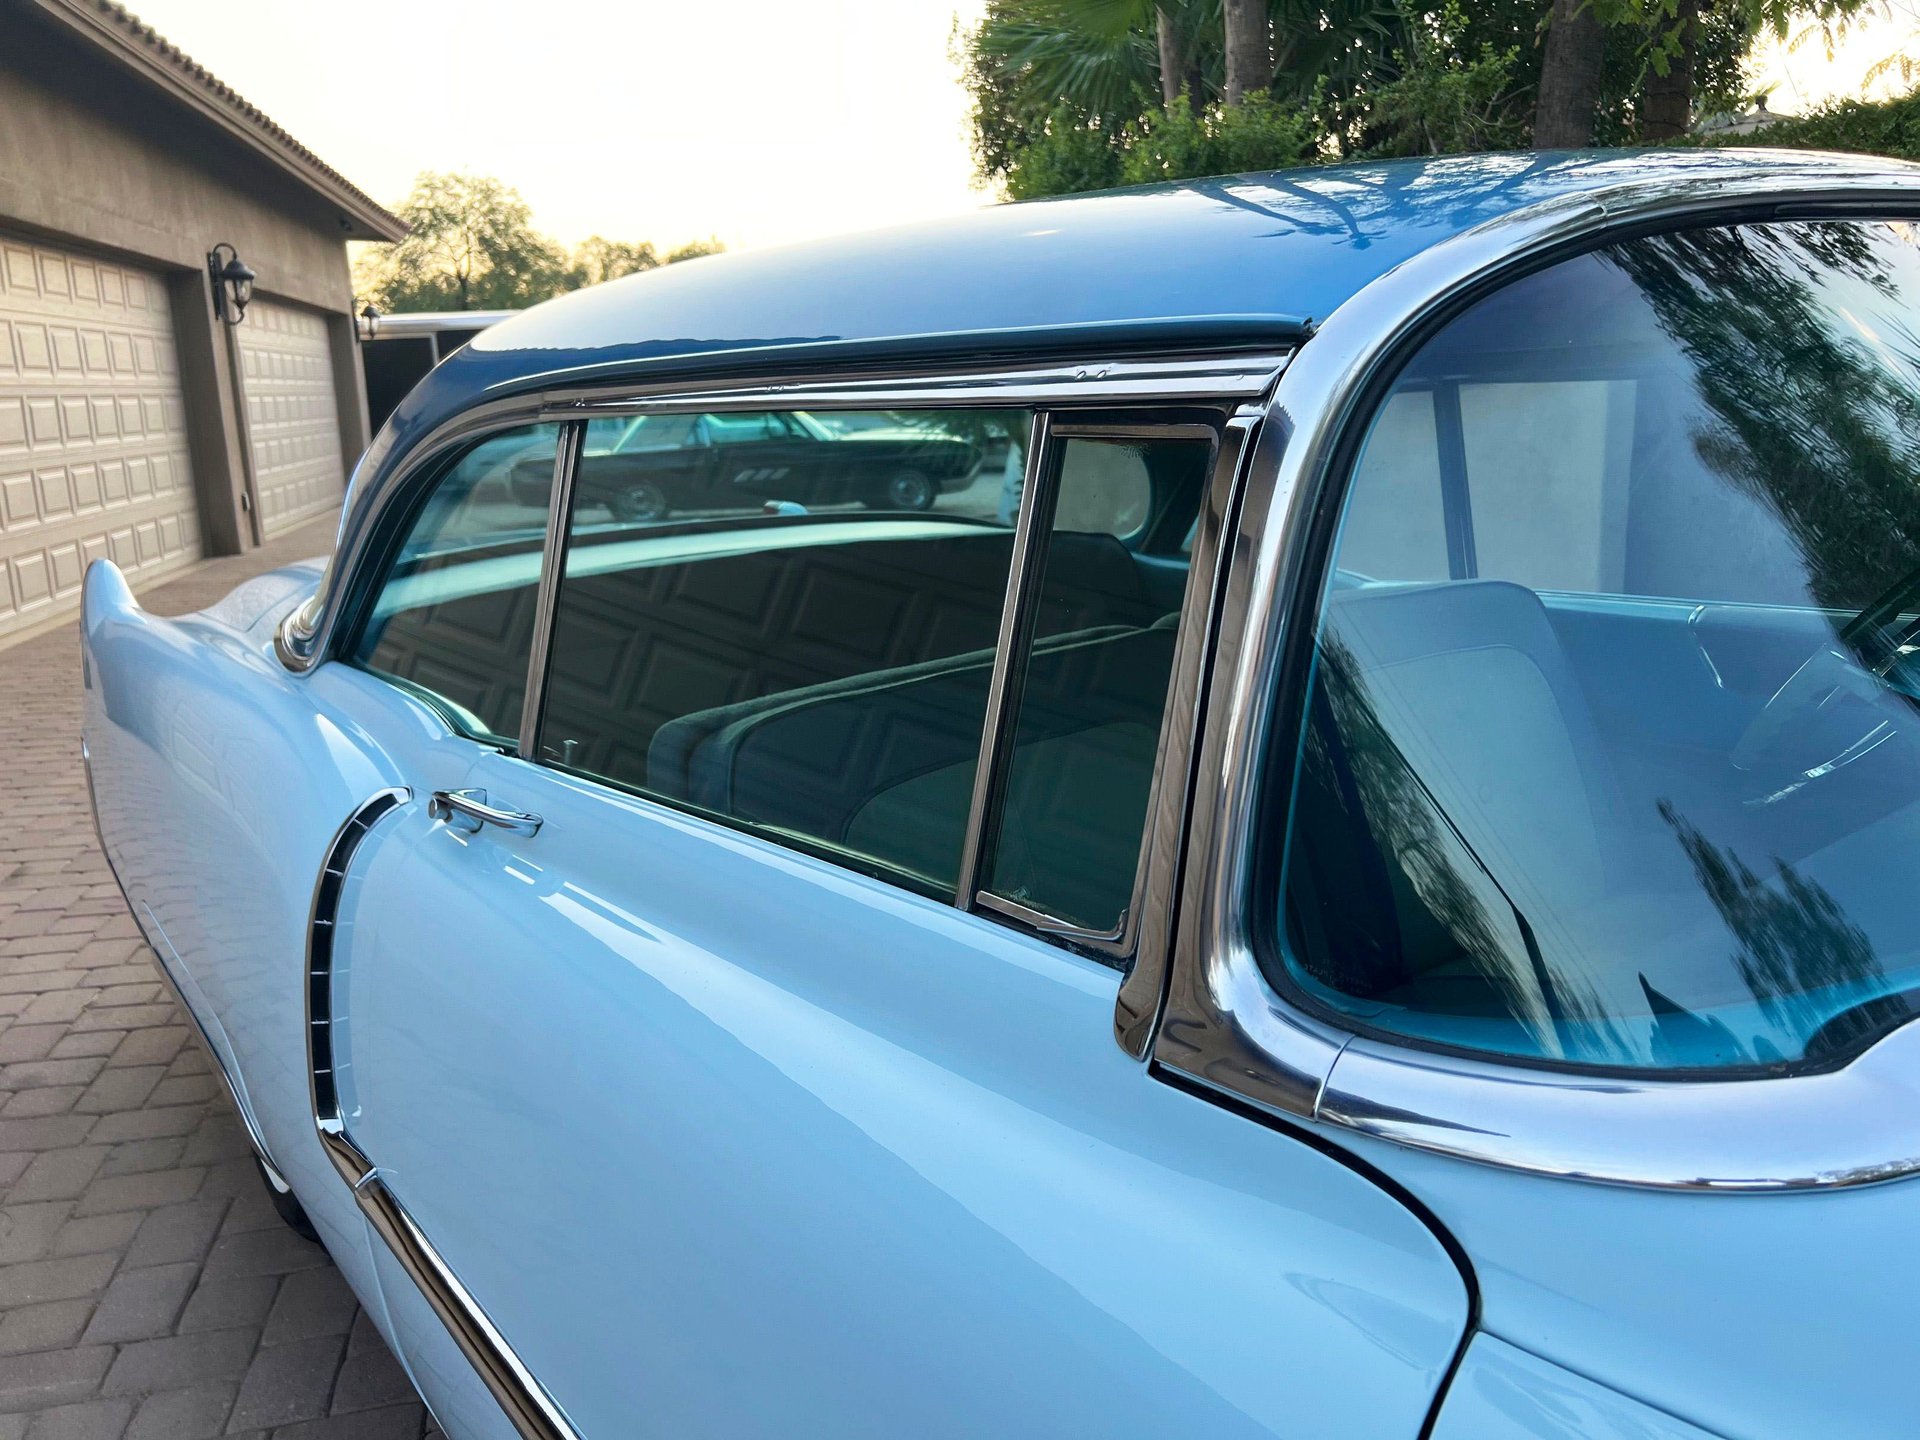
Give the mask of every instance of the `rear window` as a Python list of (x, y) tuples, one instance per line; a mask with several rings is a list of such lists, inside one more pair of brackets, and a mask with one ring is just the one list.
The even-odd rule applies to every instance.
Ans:
[(1739, 1071), (1833, 1064), (1911, 1014), (1920, 968), (1907, 871), (1920, 842), (1920, 335), (1913, 326), (1920, 253), (1907, 223), (1851, 220), (1717, 227), (1644, 237), (1567, 261), (1515, 283), (1461, 315), (1412, 358), (1372, 420), (1350, 479), (1320, 612), (1298, 750), (1279, 765), (1290, 806), (1268, 830), (1265, 964), (1276, 983), (1348, 1026), (1428, 1045), (1583, 1067)]

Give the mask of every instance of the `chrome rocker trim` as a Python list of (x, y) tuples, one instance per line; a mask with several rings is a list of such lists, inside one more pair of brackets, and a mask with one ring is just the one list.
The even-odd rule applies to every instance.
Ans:
[(1315, 574), (1309, 553), (1314, 517), (1340, 484), (1339, 450), (1354, 418), (1392, 369), (1456, 304), (1523, 269), (1639, 228), (1717, 219), (1914, 214), (1920, 210), (1920, 176), (1910, 169), (1844, 173), (1812, 157), (1781, 158), (1787, 176), (1629, 184), (1521, 210), (1432, 247), (1371, 284), (1328, 318), (1285, 370), (1262, 429), (1229, 556), (1195, 790), (1171, 985), (1153, 1059), (1256, 1106), (1427, 1151), (1535, 1174), (1637, 1187), (1697, 1191), (1791, 1191), (1882, 1182), (1920, 1173), (1920, 1025), (1892, 1033), (1838, 1071), (1775, 1078), (1694, 1080), (1587, 1075), (1436, 1054), (1354, 1036), (1311, 1015), (1272, 988), (1252, 952), (1248, 921), (1256, 773), (1271, 727), (1291, 608)]
[(189, 1002), (163, 956), (162, 947), (155, 945), (138, 908), (129, 896), (113, 862), (101, 829), (89, 748), (83, 738), (81, 752), (92, 823), (100, 853), (145, 944), (158, 977), (189, 1022), (189, 1030), (217, 1075), (268, 1184), (279, 1194), (291, 1194), (291, 1187), (269, 1152), (249, 1105), (243, 1101), (240, 1089), (222, 1060), (197, 1012)]
[(354, 812), (330, 841), (315, 887), (307, 934), (306, 1028), (311, 1107), (318, 1135), (327, 1157), (350, 1190), (369, 1225), (391, 1251), (524, 1440), (581, 1440), (562, 1410), (530, 1372), (407, 1211), (385, 1178), (348, 1135), (339, 1103), (332, 1029), (332, 948), (339, 902), (353, 854), (374, 825), (412, 797), (407, 789), (395, 787), (377, 792)]

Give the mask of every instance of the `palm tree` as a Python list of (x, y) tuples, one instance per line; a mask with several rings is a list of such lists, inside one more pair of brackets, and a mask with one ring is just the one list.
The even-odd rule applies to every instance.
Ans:
[(1208, 77), (1208, 59), (1218, 59), (1219, 47), (1208, 42), (1220, 23), (1221, 0), (1005, 0), (991, 8), (980, 35), (985, 49), (1031, 71), (1035, 87), (1054, 93), (1072, 109), (1095, 115), (1109, 115), (1122, 94), (1133, 96), (1150, 82), (1170, 107), (1183, 91), (1202, 104), (1219, 80)]
[(1554, 0), (1548, 23), (1535, 111), (1534, 146), (1541, 149), (1577, 148), (1590, 144), (1599, 100), (1606, 34), (1595, 0)]
[(1271, 18), (1269, 0), (1222, 0), (1225, 59), (1225, 100), (1230, 105), (1239, 104), (1249, 95), (1268, 92), (1274, 75), (1271, 42)]

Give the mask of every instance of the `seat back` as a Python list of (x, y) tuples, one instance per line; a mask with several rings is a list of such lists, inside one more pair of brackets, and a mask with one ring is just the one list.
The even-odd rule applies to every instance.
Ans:
[(1609, 764), (1582, 691), (1537, 595), (1527, 588), (1496, 580), (1338, 590), (1329, 596), (1322, 663), (1345, 670), (1352, 704), (1364, 706), (1369, 717), (1338, 715), (1343, 742), (1351, 747), (1363, 731), (1384, 737), (1464, 841), (1525, 912), (1563, 912), (1598, 898), (1606, 888), (1605, 860), (1620, 819)]
[[(981, 719), (992, 672), (992, 650), (966, 657), (787, 693), (769, 703), (729, 708), (726, 715), (688, 717), (689, 730), (702, 736), (684, 757), (676, 738), (672, 763), (685, 778), (683, 799), (742, 819), (827, 840), (906, 871), (947, 883), (955, 877), (981, 742)], [(1034, 873), (1037, 884), (1058, 884), (1096, 909), (1113, 902), (1112, 878), (1124, 871), (1128, 885), (1145, 810), (1174, 634), (1166, 625), (1146, 630), (1108, 627), (1040, 641), (1029, 666), (1001, 843), (1010, 874)]]

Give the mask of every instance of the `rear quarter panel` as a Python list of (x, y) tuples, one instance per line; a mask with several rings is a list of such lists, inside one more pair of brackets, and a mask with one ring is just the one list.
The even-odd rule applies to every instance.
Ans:
[[(315, 877), (330, 837), (355, 804), (383, 785), (390, 766), (371, 738), (322, 715), (270, 653), (270, 617), (229, 597), (227, 615), (247, 625), (240, 630), (209, 613), (169, 620), (140, 611), (117, 568), (99, 561), (87, 573), (82, 626), (85, 742), (102, 841), (142, 929), (194, 1007), (279, 1168), (297, 1190), (325, 1239), (357, 1283), (366, 1279), (361, 1220), (319, 1147), (308, 1105), (303, 1004), (305, 926)], [(278, 594), (268, 610), (279, 613), (298, 596)]]
[[(1913, 1384), (1920, 1330), (1920, 1183), (1910, 1180), (1858, 1187), (1783, 1193), (1712, 1193), (1634, 1189), (1522, 1174), (1349, 1136), (1347, 1142), (1425, 1202), (1471, 1256), (1479, 1282), (1484, 1330), (1517, 1348), (1727, 1440), (1873, 1440), (1920, 1433), (1920, 1401)], [(1577, 1427), (1564, 1431), (1492, 1430), (1490, 1434), (1588, 1435)], [(1515, 1366), (1503, 1366), (1502, 1386), (1517, 1383)], [(1550, 1385), (1537, 1402), (1552, 1409)], [(1469, 1432), (1441, 1428), (1444, 1440)]]

